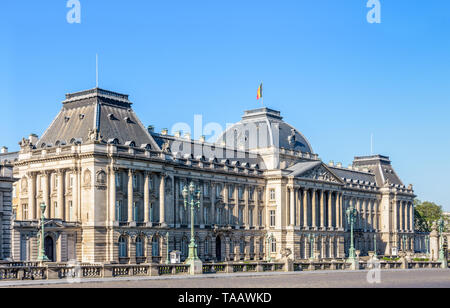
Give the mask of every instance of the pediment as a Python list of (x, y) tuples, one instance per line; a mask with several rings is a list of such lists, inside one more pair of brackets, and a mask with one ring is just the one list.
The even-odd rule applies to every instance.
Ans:
[(299, 172), (296, 172), (292, 175), (297, 178), (320, 181), (336, 183), (337, 184), (343, 184), (342, 180), (337, 176), (328, 168), (322, 163), (316, 165), (309, 168), (301, 168), (304, 170), (299, 170)]

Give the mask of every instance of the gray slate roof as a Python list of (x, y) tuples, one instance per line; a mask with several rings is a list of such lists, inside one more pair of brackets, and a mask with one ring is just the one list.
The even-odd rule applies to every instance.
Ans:
[(89, 141), (89, 135), (90, 131), (98, 130), (100, 135), (105, 142), (110, 142), (115, 139), (122, 145), (130, 141), (135, 141), (137, 148), (144, 144), (150, 144), (153, 149), (158, 149), (157, 144), (131, 108), (132, 103), (128, 99), (129, 96), (97, 88), (90, 90), (66, 95), (66, 99), (63, 103), (63, 106), (59, 113), (37, 143), (36, 147), (39, 148), (58, 145), (56, 143), (64, 143), (68, 144), (78, 141), (84, 143)]

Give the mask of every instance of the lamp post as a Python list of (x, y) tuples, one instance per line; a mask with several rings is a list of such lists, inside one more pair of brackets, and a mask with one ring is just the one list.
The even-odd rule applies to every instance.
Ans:
[(200, 204), (201, 191), (195, 188), (195, 183), (191, 182), (188, 188), (186, 185), (183, 189), (182, 194), (184, 201), (185, 211), (189, 205), (190, 206), (191, 214), (191, 237), (189, 247), (189, 254), (185, 264), (190, 264), (190, 274), (193, 275), (198, 274), (202, 274), (202, 263), (198, 256), (197, 251), (197, 244), (195, 243), (194, 224), (195, 217), (194, 212), (196, 208), (199, 208)]
[(439, 240), (440, 244), (439, 249), (439, 260), (441, 263), (441, 267), (445, 269), (448, 267), (447, 260), (444, 250), (444, 240), (443, 236), (444, 228), (445, 224), (443, 219), (441, 218), (438, 222)]
[(356, 269), (356, 260), (354, 242), (354, 226), (357, 213), (357, 211), (353, 205), (353, 204), (346, 210), (346, 214), (348, 219), (348, 223), (350, 226), (350, 240), (349, 257), (347, 261), (347, 262), (352, 264), (352, 269)]
[(378, 257), (377, 252), (377, 236), (378, 235), (374, 234), (374, 257), (376, 258)]
[(169, 232), (167, 232), (165, 237), (166, 243), (166, 259), (165, 264), (170, 264), (169, 253)]
[(39, 249), (38, 260), (43, 262), (45, 261), (49, 261), (49, 260), (45, 253), (44, 240), (44, 233), (45, 215), (46, 205), (45, 203), (41, 203), (40, 207), (41, 211), (40, 231)]

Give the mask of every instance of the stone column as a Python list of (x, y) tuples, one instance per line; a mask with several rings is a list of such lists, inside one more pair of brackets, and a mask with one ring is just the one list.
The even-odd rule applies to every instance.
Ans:
[(44, 187), (42, 188), (43, 194), (43, 198), (44, 202), (46, 205), (45, 217), (48, 219), (52, 213), (51, 212), (50, 196), (49, 185), (49, 178), (50, 172), (46, 170), (42, 173), (43, 179), (43, 185)]
[(134, 221), (133, 212), (134, 192), (133, 187), (133, 177), (134, 171), (131, 169), (129, 169), (128, 172), (128, 188), (127, 192), (128, 210), (128, 223), (130, 223)]
[(320, 190), (320, 227), (323, 228), (325, 227), (325, 202), (324, 197), (325, 199), (325, 194), (323, 190)]
[(73, 179), (72, 196), (72, 205), (74, 210), (73, 214), (74, 216), (72, 220), (75, 221), (79, 221), (79, 195), (80, 187), (79, 174), (79, 170), (77, 167), (73, 167), (75, 168), (72, 168)]
[(369, 200), (365, 199), (363, 201), (363, 224), (364, 232), (367, 232), (368, 218), (368, 210), (369, 206), (368, 201)]
[(368, 221), (367, 226), (369, 231), (372, 230), (373, 230), (373, 214), (372, 216), (373, 210), (373, 200), (369, 199), (367, 202), (368, 214)]
[(410, 231), (414, 232), (415, 231), (414, 228), (415, 230), (414, 221), (414, 207), (413, 203), (410, 203)]
[(215, 183), (211, 183), (211, 214), (210, 212), (211, 218), (211, 225), (213, 225), (217, 223), (216, 220), (215, 208), (216, 198), (216, 185)]
[[(203, 203), (204, 197), (204, 187), (205, 183), (203, 182), (199, 182), (199, 188), (202, 193), (201, 192), (200, 198), (201, 202), (200, 203), (200, 207), (198, 208), (198, 212), (197, 219), (198, 225), (204, 225), (203, 213), (204, 211), (204, 201)], [(197, 212), (197, 209), (196, 210)]]
[(58, 216), (59, 217), (54, 217), (63, 220), (65, 219), (65, 211), (64, 192), (64, 185), (65, 187), (64, 178), (65, 170), (61, 169), (57, 172), (58, 181), (57, 194), (57, 204), (59, 209)]
[(28, 172), (28, 204), (30, 211), (30, 217), (29, 215), (30, 220), (35, 220), (37, 219), (37, 215), (36, 215), (39, 209), (38, 208), (36, 202), (36, 173), (34, 172)]
[(109, 221), (112, 223), (117, 221), (119, 217), (116, 217), (116, 171), (118, 171), (115, 167), (111, 166), (109, 169), (109, 184), (110, 188), (109, 191), (110, 195), (109, 202), (110, 202), (109, 207), (110, 214)]
[(328, 212), (327, 210), (328, 218), (328, 228), (332, 228), (333, 226), (333, 216), (332, 199), (333, 193), (332, 191), (328, 191)]
[(312, 207), (312, 227), (315, 228), (317, 227), (316, 212), (317, 208), (316, 203), (316, 189), (312, 189), (311, 191), (312, 195), (311, 199)]
[[(393, 228), (394, 232), (397, 232), (399, 229), (399, 219), (398, 214), (399, 210), (398, 205), (398, 201), (396, 200), (394, 200), (393, 203), (391, 203), (393, 207)], [(380, 207), (380, 204), (379, 205)]]
[(308, 214), (309, 216), (308, 207), (308, 190), (305, 188), (303, 189), (302, 190), (303, 203), (302, 201), (303, 209), (303, 227), (308, 227)]
[(290, 223), (289, 225), (292, 226), (296, 225), (295, 224), (295, 206), (296, 208), (295, 199), (295, 194), (294, 187), (290, 187)]
[(167, 175), (163, 173), (161, 173), (160, 178), (160, 195), (159, 193), (160, 209), (159, 213), (160, 215), (160, 222), (161, 226), (165, 226), (166, 225), (165, 218), (165, 178)]
[(150, 176), (149, 172), (144, 172), (144, 223), (147, 224), (149, 223), (149, 208), (150, 204), (149, 197), (149, 186)]

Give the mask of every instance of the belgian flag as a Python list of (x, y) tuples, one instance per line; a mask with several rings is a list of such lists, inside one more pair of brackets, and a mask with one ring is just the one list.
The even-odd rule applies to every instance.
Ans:
[(258, 89), (257, 94), (257, 100), (261, 99), (263, 96), (263, 85), (262, 82)]

